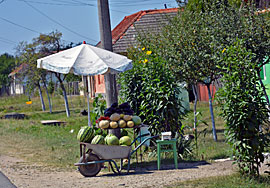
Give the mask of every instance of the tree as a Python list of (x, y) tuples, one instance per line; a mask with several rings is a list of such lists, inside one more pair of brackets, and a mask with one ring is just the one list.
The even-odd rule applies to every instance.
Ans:
[(5, 88), (6, 93), (9, 95), (7, 87), (10, 83), (10, 78), (8, 76), (13, 69), (14, 69), (15, 65), (15, 58), (13, 56), (6, 53), (0, 56), (0, 89), (3, 88)]
[[(219, 70), (216, 74), (223, 77), (223, 82), (224, 86), (221, 91), (223, 111), (223, 116), (226, 121), (226, 137), (234, 149), (234, 154), (241, 171), (248, 174), (253, 175), (259, 174), (258, 168), (264, 159), (262, 153), (267, 145), (269, 147), (269, 141), (264, 133), (260, 129), (263, 122), (267, 121), (269, 114), (266, 103), (263, 97), (263, 92), (264, 88), (262, 84), (258, 73), (262, 65), (270, 61), (266, 57), (269, 53), (270, 48), (269, 43), (269, 18), (267, 14), (258, 14), (253, 6), (243, 6), (240, 11), (235, 5), (230, 4), (226, 1), (204, 1), (202, 10), (188, 10), (182, 14), (188, 17), (191, 21), (184, 22), (185, 25), (176, 29), (181, 35), (188, 36), (188, 40), (179, 37), (180, 43), (170, 48), (174, 49), (181, 50), (179, 54), (180, 60), (192, 61), (194, 56), (196, 60), (204, 59), (204, 56), (214, 60), (211, 65)], [(195, 69), (199, 67), (195, 60), (187, 67), (192, 67), (199, 72), (202, 70)], [(181, 17), (175, 25), (181, 25)], [(187, 28), (183, 29), (186, 24), (192, 29)], [(174, 32), (166, 36), (175, 36)], [(195, 43), (192, 39), (199, 39)], [(179, 65), (184, 65), (187, 63), (179, 63)], [(187, 51), (187, 56), (182, 52)], [(200, 61), (204, 65), (206, 61)], [(204, 54), (201, 59), (200, 53)], [(202, 68), (203, 72), (206, 69)], [(193, 28), (195, 26), (198, 30)]]
[[(54, 52), (59, 52), (62, 45), (61, 42), (62, 33), (61, 33), (57, 31), (54, 31), (48, 34), (41, 34), (37, 37), (33, 39), (33, 43), (35, 44), (37, 49), (39, 53), (44, 54), (41, 56), (45, 57), (44, 56), (52, 54)], [(66, 91), (63, 82), (61, 75), (55, 73), (55, 75), (58, 79), (60, 84), (60, 86), (63, 91), (64, 98), (66, 111), (67, 117), (71, 116), (70, 115), (68, 101), (66, 94)], [(51, 102), (50, 97), (47, 86), (47, 81), (46, 76), (44, 77), (42, 77), (41, 80), (45, 89), (48, 98), (50, 110), (51, 113)]]
[(36, 86), (38, 89), (41, 102), (42, 110), (44, 111), (46, 110), (44, 101), (41, 88), (40, 82), (44, 79), (46, 78), (46, 72), (45, 70), (37, 69), (36, 63), (37, 59), (42, 57), (42, 53), (38, 53), (36, 45), (34, 44), (20, 43), (25, 45), (20, 45), (20, 47), (21, 49), (16, 48), (19, 50), (20, 50), (20, 54), (19, 58), (20, 62), (27, 64), (27, 68), (20, 76), (24, 78), (26, 78), (28, 86), (28, 87), (34, 89)]
[[(210, 89), (210, 85), (220, 78), (220, 64), (222, 63), (217, 55), (218, 52), (222, 51), (222, 46), (219, 42), (219, 27), (217, 27), (220, 22), (219, 20), (221, 16), (221, 8), (222, 4), (208, 3), (202, 3), (190, 9), (188, 8), (183, 11), (179, 11), (178, 16), (171, 20), (170, 24), (166, 28), (161, 38), (164, 40), (167, 45), (167, 51), (165, 51), (164, 55), (173, 67), (174, 73), (183, 79), (188, 83), (193, 85), (193, 91), (197, 97), (195, 86), (198, 82), (207, 86), (209, 98), (209, 106), (211, 115), (213, 135), (215, 141), (217, 141), (214, 116), (212, 104), (212, 93)], [(194, 128), (196, 124), (196, 102), (194, 108)]]
[(257, 74), (258, 64), (253, 63), (253, 59), (256, 55), (245, 49), (245, 43), (240, 40), (233, 45), (229, 47), (222, 55), (227, 64), (224, 67), (224, 72), (223, 76), (224, 86), (219, 92), (220, 100), (226, 102), (221, 102), (223, 111), (222, 115), (226, 122), (225, 129), (226, 127), (226, 137), (229, 144), (233, 146), (233, 154), (236, 161), (242, 174), (247, 174), (253, 176), (259, 176), (259, 167), (264, 161), (263, 153), (265, 150), (266, 146), (269, 146), (269, 136), (261, 131), (261, 125), (266, 122), (268, 122), (269, 111), (265, 101), (263, 98), (264, 93), (263, 93), (262, 88), (258, 81), (261, 77)]
[[(39, 88), (42, 106), (45, 111), (45, 107), (41, 91), (40, 84), (42, 81), (42, 84), (45, 89), (48, 98), (49, 104), (50, 112), (52, 112), (51, 102), (50, 97), (47, 86), (47, 71), (37, 68), (37, 59), (51, 54), (56, 53), (65, 48), (70, 47), (70, 45), (64, 46), (61, 41), (62, 33), (55, 31), (48, 34), (41, 34), (38, 37), (34, 38), (32, 43), (28, 44), (24, 42), (20, 43), (17, 48), (17, 51), (21, 59), (21, 61), (27, 63), (29, 66), (29, 68), (25, 75), (29, 79)], [(57, 79), (59, 80), (60, 86), (63, 92), (64, 99), (67, 117), (70, 117), (70, 113), (66, 90), (64, 85), (64, 81), (66, 76), (64, 76), (58, 73), (54, 73)]]
[(175, 79), (170, 68), (164, 58), (157, 54), (160, 52), (155, 49), (162, 47), (144, 43), (142, 42), (140, 48), (133, 48), (129, 50), (129, 56), (133, 61), (133, 69), (120, 74), (121, 91), (121, 95), (125, 101), (129, 102), (135, 114), (139, 115), (143, 120), (144, 123), (149, 125), (150, 130), (152, 134), (160, 134), (160, 132), (168, 131), (172, 131), (173, 134), (182, 133), (182, 128), (181, 119), (183, 115), (181, 102), (178, 97), (180, 92), (178, 89), (178, 83)]
[[(71, 48), (73, 44), (74, 43), (71, 43), (65, 46), (62, 41), (61, 39), (62, 35), (62, 33), (57, 31), (54, 31), (48, 34), (40, 34), (40, 36), (36, 38), (33, 39), (35, 45), (37, 45), (37, 48), (39, 52), (40, 53), (44, 56), (49, 55), (53, 53), (57, 53), (62, 50), (65, 49)], [(70, 117), (69, 103), (68, 102), (67, 93), (64, 84), (65, 79), (67, 75), (63, 75), (59, 73), (54, 73), (60, 84), (60, 86), (63, 92), (65, 106), (66, 112), (67, 117)], [(43, 83), (45, 87), (46, 92), (48, 97), (49, 102), (50, 101), (49, 94), (46, 85), (45, 79), (43, 79)]]
[(188, 2), (187, 0), (176, 0), (176, 2), (177, 2), (179, 7), (185, 6)]
[[(210, 85), (222, 76), (222, 70), (220, 69), (224, 63), (218, 54), (222, 51), (226, 50), (226, 46), (232, 46), (235, 42), (236, 38), (243, 39), (243, 44), (247, 50), (251, 50), (255, 54), (253, 62), (262, 66), (268, 62), (263, 60), (270, 52), (269, 17), (264, 14), (257, 15), (253, 6), (245, 6), (239, 11), (239, 1), (227, 1), (191, 0), (188, 4), (185, 10), (180, 10), (178, 16), (171, 20), (169, 25), (165, 29), (164, 33), (158, 37), (162, 42), (166, 43), (166, 51), (162, 51), (163, 56), (167, 58), (171, 63), (176, 75), (178, 75), (188, 83), (193, 84), (202, 83), (208, 87), (209, 103), (212, 121), (214, 139), (216, 140), (215, 125), (212, 104)], [(265, 89), (261, 81), (262, 88)], [(268, 98), (265, 91), (266, 100)], [(196, 122), (196, 116), (193, 121)], [(260, 69), (257, 70), (259, 75)]]

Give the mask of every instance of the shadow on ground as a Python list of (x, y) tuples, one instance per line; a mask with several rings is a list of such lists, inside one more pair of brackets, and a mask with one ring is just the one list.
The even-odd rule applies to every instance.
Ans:
[[(150, 174), (155, 172), (153, 171), (158, 171), (157, 166), (157, 164), (153, 162), (145, 162), (141, 163), (138, 163), (137, 165), (133, 163), (129, 173), (128, 175), (126, 169), (127, 168), (126, 165), (124, 165), (124, 169), (121, 174), (114, 173), (111, 171), (101, 175), (98, 177), (103, 177), (122, 176), (133, 175), (137, 175)], [(209, 165), (211, 164), (205, 161), (196, 161), (194, 162), (179, 162), (178, 165), (178, 169), (194, 169), (199, 168), (199, 166), (205, 165)], [(167, 164), (169, 162), (167, 160), (165, 164), (161, 164), (161, 171), (168, 170), (175, 170), (175, 167), (173, 161), (171, 164)]]

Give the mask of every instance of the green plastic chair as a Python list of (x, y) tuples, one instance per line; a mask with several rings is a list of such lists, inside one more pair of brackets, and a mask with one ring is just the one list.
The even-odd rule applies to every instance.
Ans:
[[(157, 145), (157, 151), (158, 157), (157, 162), (158, 170), (160, 170), (161, 158), (161, 153), (164, 152), (173, 152), (174, 158), (175, 168), (178, 169), (177, 153), (176, 144), (176, 139), (172, 139), (170, 140), (158, 140), (156, 141)], [(172, 149), (162, 149), (161, 145), (168, 145), (166, 146), (172, 145)]]

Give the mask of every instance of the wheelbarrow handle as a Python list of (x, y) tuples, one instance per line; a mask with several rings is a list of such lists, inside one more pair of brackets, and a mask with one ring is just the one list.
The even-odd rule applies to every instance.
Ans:
[[(130, 156), (135, 152), (147, 141), (151, 139), (159, 137), (159, 135), (154, 135), (156, 136), (152, 136), (145, 139), (133, 150), (131, 151)], [(144, 136), (151, 135), (149, 133)], [(142, 134), (141, 136), (143, 136)], [(136, 139), (135, 140), (136, 142)]]
[(132, 142), (131, 145), (137, 141), (138, 139), (146, 136), (150, 136), (150, 133), (147, 133), (140, 135), (135, 138)]

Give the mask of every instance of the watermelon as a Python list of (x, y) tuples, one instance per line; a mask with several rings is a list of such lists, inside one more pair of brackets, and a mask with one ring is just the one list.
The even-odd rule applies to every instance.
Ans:
[(80, 142), (86, 142), (90, 143), (93, 137), (94, 137), (95, 131), (94, 129), (88, 126), (85, 126), (81, 128), (78, 133), (77, 138)]
[(105, 141), (107, 145), (119, 145), (119, 140), (115, 135), (111, 134), (110, 134), (105, 137)]
[(81, 136), (84, 130), (85, 129), (89, 126), (84, 126), (83, 128), (82, 126), (77, 135), (77, 140), (80, 140), (80, 136)]
[(131, 144), (131, 138), (128, 136), (124, 136), (120, 138), (119, 143), (121, 146), (130, 146)]
[(97, 135), (92, 139), (91, 144), (105, 144), (105, 141), (103, 136), (101, 135)]

